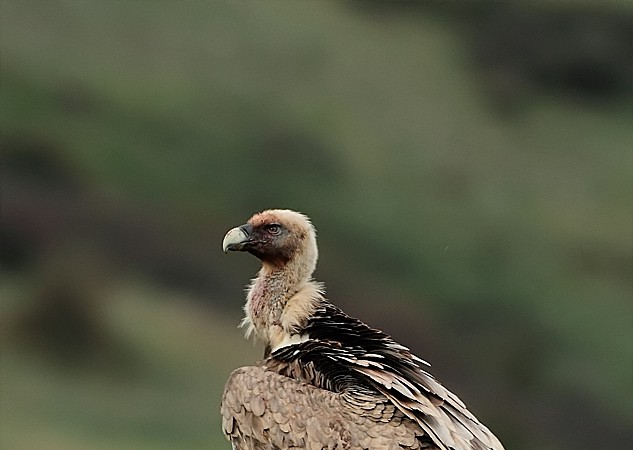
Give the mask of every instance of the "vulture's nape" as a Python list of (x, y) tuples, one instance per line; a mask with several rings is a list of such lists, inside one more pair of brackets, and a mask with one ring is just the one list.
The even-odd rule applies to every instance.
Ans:
[(262, 267), (248, 290), (243, 323), (247, 335), (253, 334), (265, 344), (264, 360), (254, 365), (234, 370), (226, 384), (222, 401), (223, 429), (234, 449), (382, 449), (501, 450), (503, 446), (495, 436), (471, 414), (459, 398), (445, 388), (426, 371), (427, 364), (386, 334), (347, 315), (325, 299), (321, 285), (311, 279), (318, 255), (314, 228), (306, 216), (290, 210), (268, 210), (254, 215), (247, 223), (228, 231), (223, 242), (223, 251), (247, 251), (262, 260)]

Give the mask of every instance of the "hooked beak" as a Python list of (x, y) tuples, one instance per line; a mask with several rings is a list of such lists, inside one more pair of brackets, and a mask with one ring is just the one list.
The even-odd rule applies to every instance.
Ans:
[(229, 251), (242, 251), (246, 250), (246, 246), (250, 243), (250, 233), (251, 227), (249, 224), (236, 227), (227, 232), (223, 240), (222, 246), (225, 254)]

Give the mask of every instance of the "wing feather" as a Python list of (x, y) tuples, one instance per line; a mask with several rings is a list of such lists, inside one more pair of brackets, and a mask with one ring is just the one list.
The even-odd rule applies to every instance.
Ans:
[(415, 356), (405, 347), (397, 343), (388, 335), (348, 316), (329, 302), (323, 301), (309, 320), (304, 330), (311, 338), (300, 344), (284, 348), (272, 354), (268, 364), (283, 374), (334, 392), (342, 392), (353, 389), (380, 393), (391, 402), (407, 417), (416, 422), (438, 448), (443, 450), (454, 449), (465, 450), (478, 449), (503, 450), (503, 446), (493, 434), (472, 415), (458, 397), (443, 386), (430, 374), (420, 366), (429, 364)]

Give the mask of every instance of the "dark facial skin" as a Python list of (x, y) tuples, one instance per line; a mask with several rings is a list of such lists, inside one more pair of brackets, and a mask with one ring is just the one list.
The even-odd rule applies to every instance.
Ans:
[(265, 222), (254, 225), (250, 223), (240, 226), (240, 229), (249, 237), (239, 250), (248, 252), (255, 256), (261, 260), (272, 263), (276, 265), (283, 265), (290, 259), (295, 250), (294, 241), (288, 229), (278, 222)]

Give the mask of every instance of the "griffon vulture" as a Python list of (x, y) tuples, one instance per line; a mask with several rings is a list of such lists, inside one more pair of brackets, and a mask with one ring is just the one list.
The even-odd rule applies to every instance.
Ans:
[(503, 450), (503, 446), (493, 434), (471, 414), (461, 400), (437, 381), (426, 370), (427, 363), (396, 342), (388, 335), (346, 314), (325, 299), (322, 286), (311, 278), (316, 265), (318, 254), (314, 227), (305, 215), (289, 210), (267, 210), (251, 217), (246, 224), (231, 229), (223, 239), (223, 251), (247, 251), (261, 260), (262, 267), (248, 289), (243, 325), (247, 336), (253, 334), (265, 344), (264, 360), (254, 365), (235, 369), (226, 384), (221, 405), (224, 432), (235, 450), (276, 449), (382, 449)]

